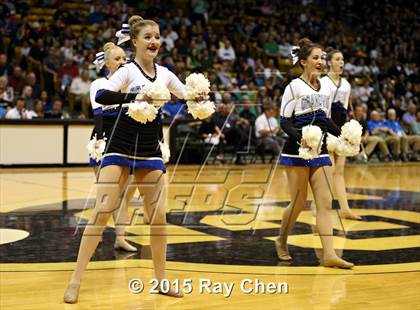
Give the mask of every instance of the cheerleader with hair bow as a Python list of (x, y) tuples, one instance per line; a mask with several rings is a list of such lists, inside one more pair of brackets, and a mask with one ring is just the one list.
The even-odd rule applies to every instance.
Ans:
[(280, 111), (282, 129), (287, 133), (288, 137), (281, 156), (280, 164), (285, 165), (287, 174), (291, 200), (290, 204), (284, 211), (281, 224), (280, 235), (276, 241), (276, 250), (280, 260), (293, 260), (288, 251), (287, 240), (288, 236), (300, 213), (305, 207), (307, 197), (308, 183), (311, 187), (317, 208), (316, 222), (323, 249), (323, 255), (321, 261), (322, 265), (326, 267), (352, 268), (353, 264), (341, 259), (335, 252), (333, 242), (333, 225), (330, 212), (332, 207), (332, 195), (330, 188), (332, 181), (332, 173), (331, 162), (326, 147), (326, 131), (338, 137), (341, 131), (327, 116), (329, 108), (329, 90), (321, 85), (319, 78), (323, 70), (322, 59), (323, 53), (321, 47), (307, 39), (302, 39), (297, 46), (292, 48), (292, 55), (294, 64), (298, 63), (303, 70), (302, 75), (289, 83), (286, 87), (282, 99)]
[[(94, 63), (99, 71), (105, 66), (108, 70), (108, 75), (92, 82), (90, 90), (90, 99), (94, 117), (95, 126), (92, 133), (90, 141), (87, 146), (90, 156), (89, 165), (94, 168), (96, 179), (98, 176), (102, 158), (106, 147), (106, 140), (110, 138), (115, 119), (112, 115), (108, 115), (111, 110), (116, 106), (103, 106), (95, 101), (95, 97), (97, 90), (103, 88), (107, 81), (120, 66), (126, 63), (126, 56), (123, 49), (111, 42), (107, 42), (103, 48), (103, 52), (96, 53), (96, 58)], [(113, 216), (116, 236), (114, 248), (132, 252), (137, 251), (137, 248), (129, 244), (125, 239), (125, 225), (128, 221), (128, 205), (134, 195), (136, 188), (131, 186), (126, 192), (123, 205), (113, 212)]]
[[(109, 112), (116, 115), (115, 127), (111, 136), (108, 140), (99, 175), (96, 205), (91, 219), (85, 229), (81, 242), (76, 267), (64, 296), (64, 302), (71, 303), (77, 302), (82, 276), (97, 246), (110, 215), (119, 206), (130, 175), (133, 174), (139, 191), (144, 195), (144, 209), (149, 216), (150, 228), (150, 241), (155, 277), (161, 284), (166, 278), (165, 270), (167, 239), (166, 216), (166, 170), (163, 157), (167, 152), (162, 141), (161, 107), (170, 99), (170, 93), (181, 99), (186, 99), (189, 110), (198, 118), (208, 118), (214, 111), (214, 103), (207, 101), (210, 83), (202, 75), (191, 76), (185, 85), (171, 72), (166, 68), (156, 64), (153, 59), (157, 56), (160, 46), (160, 33), (158, 24), (151, 20), (145, 20), (139, 16), (133, 16), (128, 20), (130, 38), (135, 51), (135, 58), (130, 62), (121, 66), (106, 82), (104, 86), (96, 92), (95, 101), (103, 105), (118, 106)], [(176, 297), (183, 297), (182, 291), (172, 286), (163, 292), (159, 284), (158, 289), (161, 294)]]
[[(347, 113), (349, 106), (349, 102), (351, 90), (351, 85), (345, 78), (341, 77), (344, 67), (344, 58), (342, 52), (336, 49), (330, 48), (326, 48), (326, 63), (328, 70), (327, 75), (321, 78), (321, 84), (330, 90), (330, 117), (337, 126), (341, 128), (347, 121)], [(330, 137), (327, 141), (331, 160), (334, 168), (333, 179), (334, 190), (337, 196), (340, 207), (340, 216), (347, 219), (360, 220), (360, 216), (354, 214), (350, 209), (348, 203), (345, 185), (344, 174), (344, 169), (346, 160), (346, 156), (357, 155), (359, 152), (359, 146), (360, 142), (355, 144), (354, 153), (346, 153), (345, 149), (341, 150), (346, 144), (338, 141), (334, 143), (334, 137)], [(353, 122), (346, 125), (347, 127), (353, 124), (357, 127), (358, 123)]]

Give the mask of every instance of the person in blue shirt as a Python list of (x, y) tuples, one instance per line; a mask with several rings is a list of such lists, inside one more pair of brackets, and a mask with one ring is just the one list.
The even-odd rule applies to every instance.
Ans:
[(7, 115), (7, 110), (1, 106), (0, 107), (0, 119), (5, 118), (6, 113)]
[(373, 136), (377, 136), (383, 139), (387, 144), (391, 146), (393, 157), (394, 160), (398, 160), (400, 153), (400, 137), (391, 129), (385, 125), (385, 122), (380, 119), (379, 113), (375, 110), (373, 110), (370, 115), (370, 119), (367, 124), (369, 133)]
[(396, 113), (395, 109), (390, 108), (387, 113), (387, 119), (383, 124), (399, 137), (401, 146), (401, 159), (404, 161), (408, 161), (408, 157), (409, 147), (412, 146), (413, 153), (412, 160), (417, 161), (417, 154), (420, 149), (420, 136), (416, 135), (408, 135), (405, 133), (396, 117)]
[(178, 119), (185, 118), (185, 117), (187, 113), (185, 108), (185, 104), (179, 100), (175, 98), (175, 100), (173, 97), (173, 99), (165, 104), (162, 110), (165, 118), (172, 120), (175, 119), (173, 118)]

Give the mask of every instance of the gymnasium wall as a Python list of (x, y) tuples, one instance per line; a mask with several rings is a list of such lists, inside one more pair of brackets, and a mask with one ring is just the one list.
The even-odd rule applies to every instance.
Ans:
[[(93, 120), (0, 120), (0, 166), (37, 166), (60, 165), (64, 166), (71, 165), (83, 165), (88, 163), (88, 154), (86, 146), (89, 141), (93, 126)], [(164, 125), (165, 141), (169, 142), (168, 127)]]

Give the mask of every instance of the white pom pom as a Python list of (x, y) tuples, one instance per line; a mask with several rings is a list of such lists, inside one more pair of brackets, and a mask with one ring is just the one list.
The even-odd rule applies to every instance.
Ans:
[(299, 157), (303, 158), (301, 159), (309, 160), (313, 159), (317, 157), (318, 153), (313, 151), (308, 148), (300, 147), (299, 150)]
[(314, 149), (320, 149), (322, 145), (321, 141), (322, 135), (322, 131), (319, 126), (309, 125), (308, 126), (304, 126), (302, 129), (302, 137), (305, 141), (309, 148)]
[(200, 97), (202, 97), (206, 98), (208, 94), (210, 91), (210, 83), (208, 79), (202, 74), (192, 73), (186, 79), (186, 100), (195, 100)]
[(155, 107), (159, 108), (163, 106), (166, 102), (170, 101), (171, 97), (171, 96), (170, 92), (166, 86), (164, 86), (157, 84), (152, 83), (145, 85), (146, 86), (142, 89), (141, 93), (147, 96), (152, 99), (152, 103)]
[(362, 127), (359, 122), (355, 120), (351, 120), (343, 125), (341, 129), (341, 135), (348, 141), (352, 144), (360, 144), (361, 140), (362, 132), (363, 131)]
[(328, 133), (327, 138), (327, 148), (329, 152), (334, 152), (337, 148), (337, 147), (340, 142), (339, 138), (336, 137)]
[(308, 147), (299, 147), (299, 157), (300, 157), (306, 160), (310, 160), (316, 158), (319, 154), (321, 150), (322, 142), (321, 143), (322, 135), (322, 130), (317, 126), (311, 125), (307, 125), (302, 128), (302, 138), (306, 143)]
[(345, 140), (344, 140), (340, 135), (339, 142), (336, 149), (335, 148), (335, 153), (339, 155), (339, 156), (350, 157), (356, 156), (359, 153), (360, 149), (360, 144), (352, 144)]
[(106, 138), (98, 140), (97, 141), (96, 134), (95, 135), (89, 142), (86, 147), (89, 153), (89, 156), (93, 159), (97, 161), (99, 161), (103, 158), (103, 154), (105, 150), (106, 144)]
[(331, 142), (330, 137), (327, 138), (328, 148), (330, 152), (334, 151), (337, 155), (341, 156), (350, 157), (355, 156), (359, 153), (362, 133), (363, 130), (361, 125), (355, 120), (351, 120), (343, 125), (341, 128), (341, 134), (337, 141)]
[(169, 162), (170, 158), (170, 151), (169, 147), (166, 142), (159, 142), (160, 148), (162, 155), (162, 159), (164, 163), (165, 163)]
[(194, 118), (199, 119), (205, 119), (212, 115), (215, 111), (216, 108), (214, 103), (211, 101), (206, 100), (208, 101), (199, 102), (191, 101), (187, 101), (188, 111)]
[(156, 117), (158, 110), (152, 105), (151, 105), (144, 101), (140, 101), (142, 102), (138, 102), (130, 103), (128, 108), (127, 115), (139, 122), (144, 124), (144, 123), (153, 121)]

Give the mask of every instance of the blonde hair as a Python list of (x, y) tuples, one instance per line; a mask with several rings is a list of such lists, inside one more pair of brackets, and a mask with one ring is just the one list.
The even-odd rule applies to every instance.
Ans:
[(108, 62), (111, 56), (110, 56), (112, 51), (116, 49), (123, 49), (120, 46), (116, 45), (115, 44), (111, 42), (106, 42), (103, 47), (104, 55), (105, 64), (107, 67), (109, 63)]
[(132, 39), (136, 38), (142, 29), (143, 28), (147, 26), (155, 26), (159, 27), (159, 26), (155, 21), (151, 20), (146, 20), (141, 17), (142, 16), (136, 15), (134, 15), (129, 18), (128, 22), (130, 29), (130, 35), (131, 39)]
[(105, 61), (108, 60), (111, 52), (114, 48), (118, 47), (118, 46), (111, 42), (108, 42), (104, 44), (103, 49), (104, 53)]

